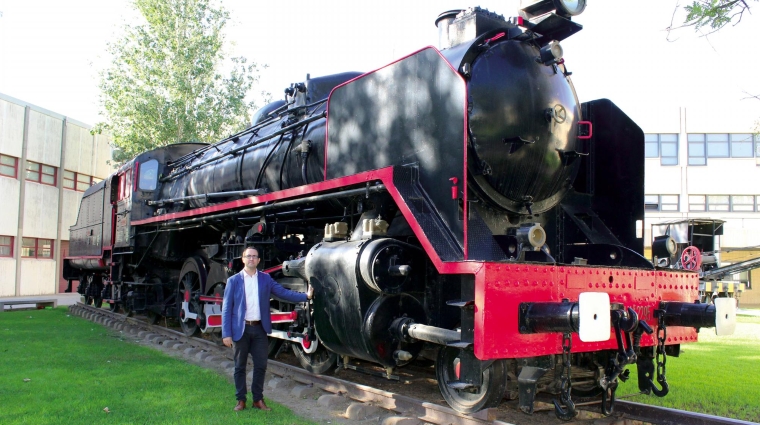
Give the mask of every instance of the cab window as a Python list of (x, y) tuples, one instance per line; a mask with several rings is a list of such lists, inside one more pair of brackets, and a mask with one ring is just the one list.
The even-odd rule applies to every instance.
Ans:
[(139, 180), (138, 185), (140, 190), (145, 190), (150, 191), (155, 190), (157, 186), (158, 174), (158, 161), (154, 159), (141, 164), (139, 171)]

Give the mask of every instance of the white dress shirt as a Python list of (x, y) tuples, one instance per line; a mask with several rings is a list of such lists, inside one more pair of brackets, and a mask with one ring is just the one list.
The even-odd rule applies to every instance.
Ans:
[(251, 276), (246, 273), (245, 268), (240, 272), (244, 280), (244, 287), (246, 298), (246, 311), (244, 320), (251, 321), (261, 320), (261, 315), (258, 292), (258, 272)]

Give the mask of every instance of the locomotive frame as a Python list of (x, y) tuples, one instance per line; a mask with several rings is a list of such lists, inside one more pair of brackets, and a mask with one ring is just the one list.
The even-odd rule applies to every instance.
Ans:
[(324, 374), (349, 357), (372, 361), (392, 371), (437, 347), (436, 372), (442, 395), (454, 409), (468, 413), (497, 405), (506, 394), (519, 398), (520, 409), (531, 414), (537, 389), (554, 393), (556, 416), (568, 420), (576, 415), (572, 395), (602, 396), (602, 412), (612, 413), (618, 380), (629, 378), (624, 366), (637, 362), (640, 390), (664, 397), (668, 390), (663, 355), (677, 355), (681, 343), (696, 342), (699, 327), (715, 327), (721, 333), (731, 332), (736, 312), (729, 304), (698, 305), (698, 274), (657, 268), (643, 257), (643, 241), (635, 224), (643, 219), (643, 131), (608, 99), (579, 104), (557, 42), (580, 30), (568, 11), (544, 0), (522, 9), (520, 18), (509, 21), (479, 8), (443, 13), (437, 21), (447, 49), (424, 48), (377, 70), (313, 78), (287, 88), (285, 101), (276, 102), (257, 112), (253, 127), (212, 145), (176, 144), (144, 152), (84, 193), (77, 223), (71, 227), (71, 256), (64, 260), (64, 278), (85, 283), (79, 287), (89, 304), (106, 302), (114, 309), (176, 318), (187, 336), (200, 332), (220, 340), (221, 306), (226, 279), (241, 268), (240, 254), (250, 244), (259, 250), (265, 272), (272, 273), (283, 286), (298, 291), (315, 286), (315, 301), (300, 306), (272, 299), (274, 329), (269, 352), (288, 340), (305, 369)]

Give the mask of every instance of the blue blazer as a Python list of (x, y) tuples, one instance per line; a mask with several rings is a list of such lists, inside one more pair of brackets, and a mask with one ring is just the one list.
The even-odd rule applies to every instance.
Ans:
[[(227, 279), (222, 309), (222, 338), (232, 337), (233, 341), (241, 340), (244, 332), (246, 307), (244, 278), (238, 273)], [(258, 293), (261, 315), (261, 323), (265, 331), (270, 334), (272, 330), (270, 310), (271, 293), (281, 299), (295, 303), (307, 301), (307, 294), (288, 290), (279, 284), (266, 273), (258, 271)]]

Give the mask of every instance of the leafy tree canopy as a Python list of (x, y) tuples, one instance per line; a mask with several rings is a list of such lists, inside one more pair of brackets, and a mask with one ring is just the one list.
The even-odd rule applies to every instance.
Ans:
[(258, 79), (259, 66), (243, 57), (225, 58), (223, 28), (229, 19), (229, 13), (209, 0), (133, 0), (133, 5), (140, 15), (142, 23), (125, 25), (123, 37), (107, 45), (113, 61), (100, 75), (101, 100), (105, 122), (98, 124), (95, 131), (108, 130), (111, 134), (116, 148), (113, 160), (123, 162), (143, 151), (174, 143), (191, 141), (212, 142), (245, 127), (249, 120), (249, 112), (256, 105), (245, 101), (245, 96)]
[(691, 4), (684, 7), (687, 13), (683, 26), (693, 26), (696, 32), (704, 28), (709, 28), (710, 33), (717, 31), (730, 23), (737, 24), (741, 21), (743, 14), (750, 9), (749, 2), (756, 2), (759, 0), (694, 0)]

